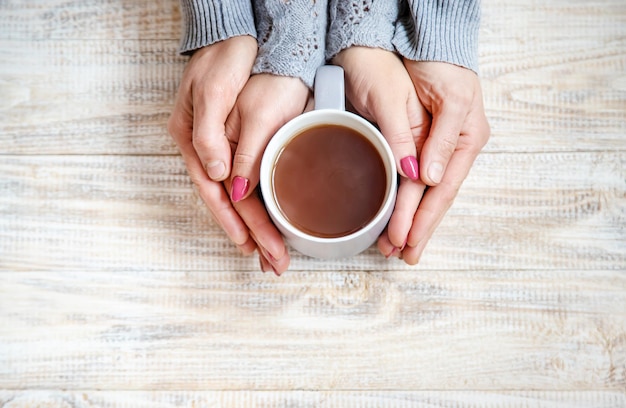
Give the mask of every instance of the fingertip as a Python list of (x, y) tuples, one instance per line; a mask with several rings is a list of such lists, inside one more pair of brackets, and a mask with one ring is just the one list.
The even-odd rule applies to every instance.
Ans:
[(400, 160), (400, 168), (406, 177), (412, 180), (419, 180), (419, 167), (417, 159), (415, 156), (409, 155)]
[(193, 147), (204, 168), (205, 173), (213, 182), (222, 182), (229, 177), (231, 161), (230, 162), (231, 152), (229, 142), (224, 138), (220, 139), (216, 139), (210, 136), (201, 136), (201, 134), (208, 135), (214, 133), (195, 131), (192, 142)]
[(385, 231), (379, 238), (377, 242), (377, 246), (382, 255), (388, 258), (393, 255), (394, 250), (396, 250), (396, 247), (390, 242), (389, 237), (387, 231)]
[(273, 271), (273, 268), (268, 260), (260, 253), (259, 254), (259, 265), (263, 273)]
[(270, 258), (273, 263), (281, 263), (281, 261), (287, 256), (288, 258), (288, 254), (286, 249), (284, 245), (282, 245), (279, 247), (275, 244), (273, 249), (272, 247), (271, 250), (268, 247), (267, 251)]
[(394, 247), (392, 251), (386, 255), (384, 256), (388, 259), (392, 258), (393, 257), (399, 258), (402, 256), (402, 252), (397, 248)]
[(413, 266), (417, 265), (420, 261), (423, 250), (423, 248), (406, 247), (404, 251), (402, 251), (402, 258), (405, 263), (411, 266)]
[(254, 238), (257, 243), (257, 248), (260, 256), (264, 259), (270, 264), (272, 269), (277, 276), (280, 276), (283, 272), (287, 270), (290, 263), (290, 258), (288, 252), (284, 246), (282, 246), (282, 255), (278, 256), (273, 255), (268, 249)]
[(425, 184), (419, 181), (413, 181), (405, 178), (400, 181), (398, 189), (395, 208), (387, 226), (387, 239), (391, 245), (397, 248), (402, 248), (406, 245), (408, 237), (414, 223), (414, 218), (424, 194)]
[(232, 181), (230, 194), (232, 202), (237, 202), (241, 201), (245, 197), (249, 190), (249, 186), (250, 184), (248, 179), (240, 176), (235, 176)]
[(286, 250), (282, 257), (273, 260), (272, 263), (273, 268), (274, 267), (275, 271), (279, 276), (281, 275), (286, 271), (287, 271), (290, 263), (290, 259), (289, 255)]

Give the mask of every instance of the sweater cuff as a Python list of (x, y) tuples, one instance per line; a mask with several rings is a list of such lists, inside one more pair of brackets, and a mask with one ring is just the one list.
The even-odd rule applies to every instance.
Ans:
[(398, 1), (387, 1), (365, 0), (357, 3), (340, 0), (330, 0), (329, 15), (330, 24), (327, 37), (326, 48), (326, 59), (330, 60), (343, 50), (352, 46), (361, 46), (384, 49), (390, 51), (394, 51), (393, 39), (395, 28), (399, 15)]
[(453, 0), (444, 1), (438, 0), (409, 0), (409, 12), (398, 22), (393, 41), (397, 51), (405, 58), (417, 61), (436, 61), (445, 62), (461, 66), (478, 72), (478, 33), (480, 21), (480, 0), (457, 1)]
[(259, 47), (256, 61), (252, 70), (252, 74), (267, 73), (300, 78), (309, 88), (313, 87), (314, 79), (317, 68), (325, 63), (324, 57), (326, 25), (326, 12), (327, 0), (312, 1), (308, 0), (292, 0), (288, 2), (272, 0), (259, 0), (254, 5), (257, 24), (257, 31)]
[(257, 38), (253, 13), (250, 0), (180, 0), (181, 10), (183, 17), (183, 30), (181, 43), (179, 51), (183, 54), (187, 54), (199, 48), (233, 37), (243, 35), (249, 35)]

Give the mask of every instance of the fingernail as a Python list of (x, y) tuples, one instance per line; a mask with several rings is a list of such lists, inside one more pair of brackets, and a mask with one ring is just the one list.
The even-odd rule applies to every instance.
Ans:
[(259, 259), (259, 265), (262, 272), (265, 273), (266, 271), (264, 267), (263, 261), (262, 260), (260, 256)]
[(279, 260), (277, 258), (272, 255), (269, 251), (266, 251), (268, 257), (271, 263), (275, 263)]
[(419, 179), (419, 170), (418, 163), (416, 157), (412, 156), (407, 156), (400, 161), (401, 167), (403, 171), (410, 179), (415, 180)]
[(281, 276), (281, 275), (273, 265), (272, 264), (272, 269), (275, 275), (279, 277)]
[(441, 163), (435, 162), (429, 166), (428, 171), (428, 176), (432, 181), (433, 182), (437, 184), (441, 181), (443, 174), (443, 167)]
[(276, 261), (275, 257), (266, 249), (263, 246), (259, 245), (258, 244), (258, 249), (261, 254), (271, 263), (273, 262), (275, 263)]
[(225, 165), (222, 161), (216, 160), (207, 163), (206, 168), (207, 173), (209, 177), (213, 180), (217, 181), (222, 179), (224, 175), (225, 171)]
[(233, 178), (231, 189), (231, 198), (233, 202), (238, 202), (244, 197), (248, 190), (249, 186), (249, 180), (239, 176)]
[(396, 256), (400, 253), (398, 249), (394, 247), (392, 251), (388, 254), (386, 256), (387, 259), (391, 258), (392, 256)]
[(404, 250), (407, 245), (408, 241), (408, 240), (409, 239), (405, 240), (404, 244), (399, 248), (398, 248), (400, 252)]

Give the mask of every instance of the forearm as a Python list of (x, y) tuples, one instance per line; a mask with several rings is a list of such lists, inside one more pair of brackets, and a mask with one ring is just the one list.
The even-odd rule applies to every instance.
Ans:
[(256, 32), (251, 0), (180, 0), (181, 11), (183, 16), (183, 30), (180, 48), (180, 53), (188, 53), (205, 46), (233, 37), (243, 35), (249, 35), (256, 38)]
[(446, 62), (465, 67), (477, 72), (478, 68), (478, 32), (480, 21), (480, 0), (408, 0), (408, 9), (397, 25), (393, 42), (398, 52), (407, 59), (418, 61), (435, 61)]
[(327, 38), (326, 58), (330, 60), (341, 51), (352, 46), (362, 46), (393, 51), (394, 47), (392, 43), (396, 23), (399, 16), (399, 0), (367, 0), (360, 2), (347, 2), (343, 0), (330, 0), (329, 9), (329, 28)]
[(296, 77), (300, 78), (307, 86), (312, 87), (317, 68), (325, 63), (325, 48), (327, 0), (292, 0), (288, 2), (281, 0), (255, 0), (254, 5), (259, 48), (257, 57), (252, 73), (268, 73), (276, 75)]

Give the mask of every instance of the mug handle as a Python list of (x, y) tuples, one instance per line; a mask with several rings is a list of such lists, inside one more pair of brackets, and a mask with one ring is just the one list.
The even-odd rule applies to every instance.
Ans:
[(314, 94), (315, 110), (324, 109), (345, 110), (345, 96), (344, 73), (342, 67), (333, 65), (323, 65), (318, 68), (316, 72), (314, 88)]

